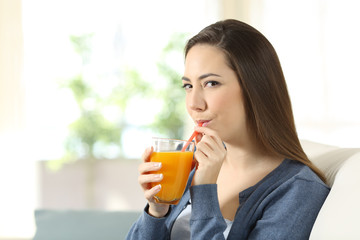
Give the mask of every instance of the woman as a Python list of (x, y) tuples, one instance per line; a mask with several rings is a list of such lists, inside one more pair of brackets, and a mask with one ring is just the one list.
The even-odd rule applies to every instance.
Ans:
[[(148, 161), (152, 149), (147, 149), (143, 155), (144, 162), (139, 167), (139, 182), (143, 189), (148, 204), (143, 213), (128, 234), (128, 239), (288, 239), (308, 239), (313, 225), (319, 211), (329, 192), (329, 187), (324, 183), (325, 179), (321, 172), (309, 161), (300, 144), (296, 131), (290, 102), (285, 81), (277, 55), (272, 46), (262, 34), (250, 26), (237, 20), (224, 20), (208, 26), (195, 36), (189, 40), (185, 48), (185, 71), (182, 80), (186, 95), (187, 111), (195, 123), (203, 123), (202, 127), (196, 126), (194, 130), (200, 133), (196, 140), (196, 151), (194, 155), (197, 165), (190, 176), (187, 189), (178, 205), (172, 206), (156, 203), (152, 197), (161, 189), (161, 175), (149, 174), (150, 171), (157, 170), (162, 167)], [(150, 188), (149, 182), (160, 182), (156, 187)]]

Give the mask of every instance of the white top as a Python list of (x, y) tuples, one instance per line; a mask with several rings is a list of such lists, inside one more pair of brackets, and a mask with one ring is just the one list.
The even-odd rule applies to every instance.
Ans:
[[(179, 215), (175, 221), (171, 231), (171, 240), (189, 240), (190, 238), (190, 227), (191, 207), (191, 202), (190, 202)], [(227, 238), (233, 222), (227, 219), (224, 219), (227, 225), (226, 229), (223, 233), (225, 239)]]

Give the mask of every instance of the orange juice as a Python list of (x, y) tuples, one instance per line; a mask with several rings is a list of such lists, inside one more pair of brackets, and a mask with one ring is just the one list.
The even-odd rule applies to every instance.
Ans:
[[(162, 166), (160, 170), (151, 173), (158, 174), (163, 173), (163, 178), (161, 182), (161, 189), (159, 193), (155, 196), (155, 200), (160, 203), (177, 204), (182, 196), (183, 195), (191, 168), (193, 157), (193, 152), (152, 152), (150, 160), (152, 162), (161, 162)], [(158, 184), (160, 183), (152, 183), (152, 187)]]

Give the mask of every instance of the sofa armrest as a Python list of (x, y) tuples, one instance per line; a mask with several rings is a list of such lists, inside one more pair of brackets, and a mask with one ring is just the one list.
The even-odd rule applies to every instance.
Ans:
[(358, 230), (360, 211), (359, 203), (360, 201), (360, 149), (351, 149), (334, 147), (310, 142), (302, 143), (305, 151), (312, 162), (323, 171), (331, 188), (330, 192), (320, 211), (312, 230), (310, 238), (314, 240), (323, 239), (331, 240), (334, 239), (360, 239), (360, 231)]

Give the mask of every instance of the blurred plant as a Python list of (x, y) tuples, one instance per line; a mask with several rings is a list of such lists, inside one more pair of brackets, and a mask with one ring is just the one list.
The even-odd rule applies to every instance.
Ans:
[[(90, 81), (85, 78), (84, 70), (86, 65), (90, 63), (93, 33), (79, 36), (71, 36), (70, 39), (76, 53), (81, 57), (82, 63), (82, 69), (79, 75), (65, 82), (62, 86), (71, 90), (73, 96), (77, 104), (80, 114), (79, 118), (69, 125), (69, 133), (65, 143), (65, 147), (66, 153), (62, 160), (63, 163), (70, 160), (85, 159), (90, 160), (109, 158), (118, 158), (123, 155), (123, 151), (121, 143), (122, 133), (127, 124), (125, 120), (124, 114), (127, 102), (133, 97), (138, 95), (143, 96), (152, 91), (146, 82), (145, 83), (136, 71), (127, 69), (122, 76), (117, 76), (118, 80), (112, 90), (110, 94), (103, 96), (97, 91), (96, 87), (92, 86)], [(105, 111), (110, 109), (116, 117), (110, 120), (106, 118)]]
[[(157, 65), (159, 72), (163, 77), (164, 84), (152, 84), (143, 80), (139, 72), (132, 69), (127, 69), (118, 77), (119, 79), (109, 95), (105, 96), (99, 94), (91, 84), (85, 77), (84, 70), (86, 65), (90, 63), (93, 33), (79, 36), (71, 36), (70, 39), (76, 53), (81, 57), (82, 65), (81, 74), (64, 82), (61, 86), (70, 90), (77, 104), (79, 111), (79, 116), (74, 122), (69, 125), (69, 132), (65, 144), (66, 153), (60, 161), (51, 163), (55, 166), (71, 160), (83, 159), (90, 160), (108, 158), (118, 158), (123, 155), (123, 151), (121, 143), (122, 134), (124, 130), (128, 125), (124, 115), (128, 102), (136, 97), (148, 99), (159, 99), (164, 103), (161, 110), (156, 115), (154, 120), (151, 124), (137, 127), (149, 128), (153, 131), (168, 137), (182, 139), (184, 130), (185, 113), (184, 98), (184, 92), (181, 86), (181, 76), (176, 69), (177, 67), (171, 64), (173, 59), (182, 60), (183, 58), (182, 53), (183, 45), (185, 41), (186, 34), (174, 34), (163, 51)], [(106, 118), (105, 110), (110, 108), (116, 112), (116, 118), (110, 120)], [(161, 85), (161, 88), (155, 88), (154, 85)]]
[(80, 74), (64, 82), (61, 86), (70, 90), (77, 104), (79, 111), (79, 118), (69, 125), (69, 131), (68, 136), (65, 142), (65, 156), (61, 159), (60, 164), (69, 160), (86, 159), (91, 160), (104, 156), (97, 156), (95, 151), (96, 145), (107, 145), (116, 146), (120, 149), (119, 141), (121, 132), (121, 126), (116, 122), (112, 122), (104, 117), (103, 110), (106, 105), (106, 98), (101, 97), (84, 77), (84, 68), (90, 61), (92, 51), (92, 41), (94, 34), (90, 33), (79, 36), (70, 36), (70, 40), (73, 46), (75, 51), (81, 59), (82, 67)]
[(103, 111), (106, 106), (107, 108), (107, 99), (99, 96), (89, 84), (85, 82), (82, 75), (79, 75), (68, 82), (64, 86), (70, 89), (77, 103), (80, 113), (79, 118), (69, 125), (69, 134), (65, 144), (65, 148), (67, 152), (66, 159), (76, 159), (83, 158), (88, 159), (103, 158), (107, 157), (98, 153), (97, 153), (95, 149), (97, 145), (104, 146), (110, 146), (118, 148), (116, 152), (121, 152), (121, 145), (119, 144), (121, 136), (122, 128), (121, 124), (118, 122), (111, 121), (105, 118)]
[[(93, 33), (79, 36), (71, 36), (70, 39), (76, 53), (81, 57), (82, 67), (80, 74), (64, 82), (61, 86), (70, 90), (74, 98), (79, 110), (79, 116), (74, 122), (69, 125), (69, 132), (65, 144), (65, 148), (66, 152), (63, 158), (58, 161), (50, 161), (50, 168), (55, 169), (61, 168), (62, 164), (69, 161), (82, 159), (86, 160), (86, 192), (87, 206), (91, 208), (94, 206), (95, 163), (97, 159), (112, 158), (120, 158), (123, 154), (121, 142), (123, 131), (128, 125), (124, 115), (129, 101), (135, 97), (139, 97), (147, 99), (161, 99), (163, 102), (162, 108), (155, 118), (154, 122), (146, 126), (139, 126), (137, 127), (150, 128), (154, 132), (173, 138), (177, 138), (181, 139), (183, 137), (185, 109), (184, 102), (184, 92), (181, 86), (180, 75), (171, 64), (171, 58), (176, 59), (183, 59), (182, 52), (182, 48), (185, 38), (185, 34), (177, 34), (172, 37), (169, 43), (164, 49), (157, 66), (160, 74), (164, 77), (164, 84), (160, 84), (163, 88), (156, 88), (148, 82), (144, 81), (138, 71), (129, 69), (122, 71), (115, 86), (113, 86), (111, 93), (105, 96), (97, 91), (97, 90), (85, 76), (84, 71), (86, 70), (85, 66), (91, 62), (91, 48)], [(106, 118), (106, 110), (111, 109), (116, 116), (111, 119)]]
[(92, 42), (94, 35), (94, 33), (88, 33), (90, 34), (85, 34), (78, 36), (73, 36), (75, 35), (70, 36), (70, 40), (73, 46), (76, 53), (81, 57), (83, 66), (89, 63), (90, 59), (91, 59), (92, 47)]
[(178, 70), (179, 65), (171, 66), (172, 61), (177, 60), (183, 61), (183, 48), (187, 34), (181, 33), (175, 33), (171, 38), (168, 44), (163, 50), (160, 60), (157, 65), (160, 73), (165, 79), (166, 83), (164, 89), (158, 89), (158, 94), (165, 104), (163, 106), (160, 112), (156, 115), (155, 120), (150, 127), (155, 130), (164, 135), (171, 138), (183, 139), (186, 112), (185, 103), (185, 96), (184, 91), (181, 87), (181, 76)]

